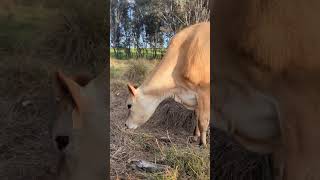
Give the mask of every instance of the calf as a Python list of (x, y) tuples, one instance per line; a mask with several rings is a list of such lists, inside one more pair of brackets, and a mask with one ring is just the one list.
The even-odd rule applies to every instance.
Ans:
[(197, 119), (197, 124), (194, 135), (197, 137), (201, 136), (200, 143), (206, 146), (206, 131), (207, 133), (210, 117), (210, 24), (206, 22), (193, 25), (184, 29), (175, 35), (171, 41), (166, 53), (166, 54), (162, 60), (153, 70), (140, 87), (135, 87), (129, 84), (128, 85), (130, 96), (127, 101), (127, 106), (130, 112), (129, 116), (126, 122), (126, 126), (131, 129), (134, 129), (145, 123), (152, 115), (159, 104), (165, 99), (169, 97), (174, 97), (175, 100), (190, 109), (194, 109), (196, 111)]
[(97, 77), (93, 79), (86, 75), (82, 75), (69, 77), (60, 71), (56, 73), (54, 86), (56, 90), (56, 97), (59, 109), (58, 117), (53, 123), (51, 133), (54, 145), (64, 158), (61, 165), (61, 172), (59, 172), (59, 179), (84, 180), (91, 179), (102, 179), (106, 177), (107, 153), (106, 145), (107, 131), (107, 98), (106, 85), (107, 81), (106, 76), (106, 70)]

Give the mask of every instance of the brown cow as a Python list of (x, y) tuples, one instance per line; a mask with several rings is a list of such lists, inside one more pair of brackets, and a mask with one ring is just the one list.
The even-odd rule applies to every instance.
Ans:
[[(252, 89), (251, 93), (257, 92), (273, 102), (276, 108), (281, 136), (281, 144), (275, 149), (283, 151), (283, 175), (280, 179), (294, 180), (320, 179), (320, 140), (320, 123), (319, 119), (320, 91), (319, 81), (320, 73), (320, 20), (320, 2), (315, 0), (308, 1), (294, 0), (244, 0), (240, 1), (234, 0), (215, 0), (213, 13), (215, 17), (215, 46), (213, 70), (215, 78), (214, 86), (227, 82), (234, 82), (246, 88)], [(215, 97), (221, 96), (217, 93)]]
[(63, 158), (61, 162), (61, 170), (59, 173), (59, 179), (78, 180), (97, 179), (102, 179), (106, 177), (107, 161), (106, 157), (107, 153), (106, 145), (107, 131), (106, 133), (107, 111), (107, 97), (106, 86), (107, 81), (106, 76), (106, 70), (93, 80), (90, 76), (84, 75), (69, 77), (61, 72), (57, 72), (55, 76), (55, 82), (56, 96), (58, 103), (59, 110), (58, 117), (53, 123), (51, 135), (55, 146), (61, 153)]
[(197, 116), (197, 126), (195, 132), (195, 136), (198, 137), (201, 135), (200, 144), (206, 145), (206, 133), (208, 128), (210, 116), (210, 23), (199, 23), (186, 28), (175, 35), (171, 41), (166, 54), (162, 61), (158, 64), (152, 72), (143, 83), (140, 87), (136, 88), (131, 85), (128, 86), (131, 95), (128, 99), (127, 104), (130, 114), (126, 122), (126, 126), (131, 129), (134, 129), (143, 124), (151, 117), (157, 107), (165, 98), (172, 97), (178, 102), (190, 109), (195, 109)]

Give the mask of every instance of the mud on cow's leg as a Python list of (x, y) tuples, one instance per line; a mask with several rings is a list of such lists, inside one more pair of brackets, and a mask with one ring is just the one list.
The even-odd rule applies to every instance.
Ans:
[[(206, 140), (206, 136), (209, 124), (210, 116), (210, 94), (207, 98), (207, 93), (203, 92), (201, 93), (199, 93), (198, 102), (197, 116), (198, 122), (198, 126), (200, 133), (200, 145), (207, 146)], [(209, 90), (210, 92), (210, 89)]]

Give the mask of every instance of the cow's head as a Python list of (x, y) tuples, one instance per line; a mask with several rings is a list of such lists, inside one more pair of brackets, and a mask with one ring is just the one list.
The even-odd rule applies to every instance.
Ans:
[(127, 101), (127, 107), (129, 111), (129, 116), (125, 124), (127, 128), (131, 129), (135, 129), (143, 124), (148, 121), (148, 120), (152, 115), (159, 104), (160, 102), (157, 98), (151, 95), (147, 95), (143, 93), (143, 91), (139, 88), (135, 86), (128, 84), (128, 89), (130, 93), (129, 97)]
[(87, 98), (83, 91), (84, 86), (92, 79), (89, 75), (81, 75), (70, 77), (59, 71), (55, 74), (54, 81), (55, 96), (58, 107), (58, 115), (52, 124), (51, 135), (53, 139), (54, 146), (60, 151), (64, 151), (68, 146), (71, 140), (72, 130), (82, 127), (83, 119), (83, 113), (87, 107)]

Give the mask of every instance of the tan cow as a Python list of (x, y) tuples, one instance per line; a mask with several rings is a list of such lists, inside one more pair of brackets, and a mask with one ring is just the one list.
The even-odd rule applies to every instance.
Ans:
[(206, 133), (208, 128), (210, 117), (210, 23), (199, 23), (184, 29), (175, 35), (171, 41), (166, 53), (166, 54), (162, 60), (155, 68), (140, 87), (136, 88), (129, 84), (128, 86), (131, 96), (128, 98), (127, 105), (130, 112), (129, 116), (126, 122), (126, 126), (131, 129), (134, 129), (145, 123), (151, 116), (157, 107), (165, 98), (172, 97), (178, 102), (190, 109), (195, 109), (197, 116), (197, 127), (195, 131), (195, 136), (198, 137), (201, 135), (200, 144), (206, 145)]
[[(320, 92), (319, 80), (320, 74), (320, 10), (320, 2), (315, 0), (308, 1), (294, 0), (245, 0), (241, 1), (233, 0), (215, 0), (213, 13), (215, 17), (215, 42), (213, 71), (216, 78), (214, 86), (227, 82), (234, 82), (261, 94), (268, 99), (275, 103), (280, 128), (281, 142), (277, 149), (284, 151), (282, 155), (284, 168), (282, 180), (299, 180), (320, 179), (320, 122), (319, 118)], [(257, 125), (250, 125), (254, 128)], [(220, 94), (215, 94), (216, 98)]]
[(59, 179), (78, 180), (97, 179), (103, 179), (106, 177), (107, 155), (106, 143), (107, 133), (106, 131), (107, 127), (107, 85), (106, 70), (94, 79), (93, 79), (86, 75), (82, 75), (69, 77), (61, 72), (57, 72), (55, 76), (55, 82), (56, 96), (58, 103), (59, 110), (58, 117), (53, 123), (51, 135), (55, 146), (61, 153), (63, 158), (61, 162), (61, 170), (59, 173)]

